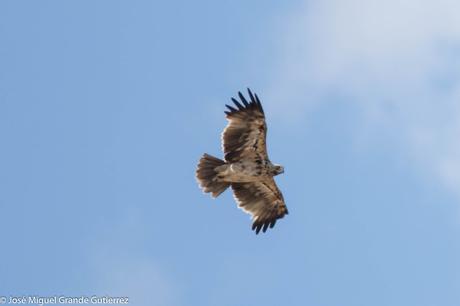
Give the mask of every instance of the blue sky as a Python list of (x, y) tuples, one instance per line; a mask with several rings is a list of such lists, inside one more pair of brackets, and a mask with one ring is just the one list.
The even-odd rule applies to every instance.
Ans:
[[(455, 15), (460, 5), (447, 0), (436, 3), (409, 1), (297, 1), (269, 4), (263, 1), (1, 1), (0, 6), (0, 160), (1, 212), (0, 295), (101, 295), (130, 296), (130, 305), (300, 305), (331, 306), (383, 305), (452, 306), (460, 304), (460, 147), (458, 143), (460, 128), (460, 24)], [(269, 124), (268, 146), (272, 161), (285, 165), (285, 174), (276, 178), (291, 213), (272, 230), (257, 237), (250, 229), (250, 218), (237, 208), (229, 191), (214, 201), (198, 189), (194, 176), (196, 163), (204, 151), (220, 157), (220, 134), (226, 123), (222, 112), (230, 97), (249, 86), (262, 98)]]

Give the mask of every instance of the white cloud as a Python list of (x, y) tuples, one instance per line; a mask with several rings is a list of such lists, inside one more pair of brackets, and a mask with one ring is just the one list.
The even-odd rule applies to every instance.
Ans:
[(424, 171), (441, 179), (456, 191), (460, 185), (460, 21), (458, 17), (460, 2), (445, 0), (436, 1), (396, 0), (381, 1), (377, 0), (360, 1), (356, 0), (327, 0), (323, 1), (309, 1), (301, 8), (287, 18), (288, 22), (284, 30), (286, 34), (277, 68), (279, 79), (273, 80), (276, 84), (269, 100), (291, 101), (290, 108), (280, 107), (278, 114), (295, 118), (332, 97), (339, 97), (346, 103), (356, 103), (366, 115), (363, 124), (373, 124), (388, 131), (392, 136), (397, 138), (402, 150), (408, 150), (416, 163), (423, 166)]

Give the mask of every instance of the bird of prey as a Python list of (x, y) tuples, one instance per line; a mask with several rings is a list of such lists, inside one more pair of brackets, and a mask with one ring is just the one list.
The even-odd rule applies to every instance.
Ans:
[(267, 127), (264, 112), (259, 98), (248, 89), (249, 103), (241, 92), (239, 92), (239, 101), (233, 98), (234, 106), (225, 105), (229, 111), (225, 111), (226, 117), (229, 122), (222, 134), (222, 146), (225, 161), (205, 153), (200, 159), (196, 172), (197, 181), (205, 193), (210, 193), (215, 198), (231, 186), (239, 208), (252, 215), (252, 229), (258, 234), (261, 230), (265, 232), (268, 227), (273, 228), (277, 220), (284, 217), (288, 212), (281, 192), (275, 183), (274, 176), (284, 172), (283, 166), (274, 164), (270, 161), (267, 153), (266, 142)]

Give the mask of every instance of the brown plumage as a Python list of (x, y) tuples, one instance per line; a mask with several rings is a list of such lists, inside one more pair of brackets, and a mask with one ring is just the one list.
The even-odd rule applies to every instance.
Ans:
[(226, 105), (229, 110), (225, 112), (228, 123), (222, 134), (222, 148), (224, 152), (225, 161), (206, 154), (200, 159), (196, 175), (199, 184), (202, 189), (216, 197), (231, 186), (238, 205), (242, 210), (252, 215), (253, 224), (252, 228), (258, 234), (261, 229), (264, 233), (268, 227), (272, 228), (278, 219), (283, 218), (288, 212), (282, 195), (275, 182), (273, 177), (284, 172), (282, 166), (272, 164), (268, 157), (266, 146), (266, 137), (267, 129), (264, 112), (259, 98), (248, 89), (249, 103), (240, 91), (239, 94), (240, 101), (232, 98), (235, 106)]

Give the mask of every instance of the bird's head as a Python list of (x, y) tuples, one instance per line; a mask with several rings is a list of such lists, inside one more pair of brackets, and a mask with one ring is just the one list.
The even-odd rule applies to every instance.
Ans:
[(284, 173), (284, 167), (280, 165), (276, 165), (276, 163), (273, 167), (273, 174), (274, 176)]

